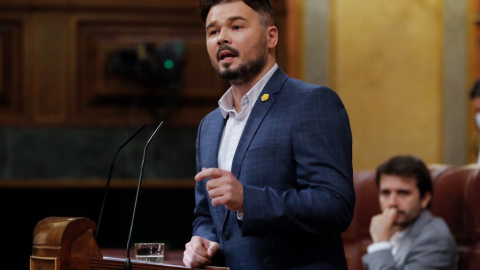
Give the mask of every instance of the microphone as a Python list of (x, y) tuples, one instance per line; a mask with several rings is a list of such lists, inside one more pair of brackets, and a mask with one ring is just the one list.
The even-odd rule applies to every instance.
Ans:
[(149, 145), (152, 140), (156, 135), (163, 125), (163, 120), (157, 127), (148, 140), (146, 144), (143, 152), (143, 156), (142, 160), (140, 173), (138, 183), (133, 211), (132, 217), (129, 234), (127, 242), (126, 264), (125, 267), (126, 270), (131, 270), (130, 249), (130, 245), (135, 216), (139, 194), (143, 173), (146, 155), (147, 150)]
[(120, 146), (114, 155), (113, 159), (111, 163), (106, 186), (104, 194), (104, 197), (99, 217), (97, 224), (97, 228), (95, 234), (95, 239), (97, 239), (98, 232), (100, 227), (101, 220), (102, 218), (106, 200), (108, 192), (114, 165), (116, 158), (121, 149), (129, 143), (139, 132), (145, 125), (146, 124), (142, 124), (124, 143)]

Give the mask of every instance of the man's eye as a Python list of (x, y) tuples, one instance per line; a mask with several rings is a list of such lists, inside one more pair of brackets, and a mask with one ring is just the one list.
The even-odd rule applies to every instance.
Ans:
[(208, 35), (211, 36), (216, 34), (219, 32), (216, 30), (211, 30), (213, 31), (209, 31)]
[(236, 25), (232, 27), (234, 28), (232, 29), (237, 30), (242, 29), (242, 26)]

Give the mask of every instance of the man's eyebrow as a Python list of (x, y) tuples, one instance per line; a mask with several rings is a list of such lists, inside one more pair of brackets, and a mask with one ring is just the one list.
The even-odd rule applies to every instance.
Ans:
[[(241, 16), (234, 16), (227, 19), (229, 20), (227, 21), (232, 22), (238, 20), (248, 21), (243, 17)], [(214, 26), (217, 22), (218, 21), (213, 21), (211, 22), (207, 25), (206, 25), (205, 29), (208, 29)]]

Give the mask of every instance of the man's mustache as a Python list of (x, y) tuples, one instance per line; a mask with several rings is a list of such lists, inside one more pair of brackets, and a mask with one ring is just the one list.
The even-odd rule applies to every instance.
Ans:
[(405, 215), (406, 213), (406, 212), (397, 208), (396, 207), (397, 212), (397, 216), (399, 214)]
[(220, 46), (217, 50), (216, 56), (218, 60), (220, 57), (220, 52), (225, 51), (223, 50), (227, 50), (231, 52), (236, 56), (240, 55), (239, 54), (238, 50), (235, 49), (229, 46), (229, 45), (224, 44)]
[(401, 210), (395, 207), (394, 207), (397, 211), (397, 213), (395, 214), (399, 215), (397, 214), (406, 215), (406, 211)]

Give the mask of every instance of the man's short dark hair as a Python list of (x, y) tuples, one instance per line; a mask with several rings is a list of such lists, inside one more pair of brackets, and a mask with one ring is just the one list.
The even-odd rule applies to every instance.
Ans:
[(427, 167), (421, 159), (412, 155), (399, 155), (391, 158), (385, 162), (378, 166), (376, 173), (376, 183), (379, 188), (380, 184), (380, 179), (382, 174), (399, 176), (404, 177), (415, 177), (416, 181), (416, 185), (419, 190), (420, 196), (422, 199), (427, 191), (428, 192), (433, 195), (433, 186), (430, 172)]
[[(266, 28), (266, 27), (274, 24), (274, 14), (272, 5), (270, 0), (240, 0), (242, 1), (251, 8), (257, 12), (260, 13), (262, 17), (261, 21), (262, 25)], [(221, 4), (228, 3), (238, 1), (236, 0), (200, 0), (199, 5), (201, 18), (204, 24), (205, 24), (207, 16), (209, 12), (212, 7)]]
[(470, 98), (470, 99), (474, 99), (476, 97), (480, 97), (480, 79), (478, 79), (473, 85), (471, 89), (469, 94)]

